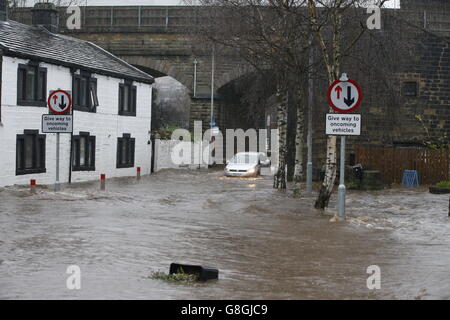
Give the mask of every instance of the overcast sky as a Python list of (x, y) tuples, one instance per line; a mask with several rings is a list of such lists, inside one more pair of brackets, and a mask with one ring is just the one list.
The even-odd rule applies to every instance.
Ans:
[[(98, 5), (107, 6), (111, 5), (115, 6), (124, 5), (143, 5), (141, 6), (148, 5), (183, 5), (183, 0), (79, 0), (84, 6), (87, 1), (87, 5)], [(387, 5), (385, 6), (392, 7), (399, 7), (400, 0), (388, 0)], [(38, 0), (29, 0), (29, 5), (33, 5), (35, 3), (40, 1)]]

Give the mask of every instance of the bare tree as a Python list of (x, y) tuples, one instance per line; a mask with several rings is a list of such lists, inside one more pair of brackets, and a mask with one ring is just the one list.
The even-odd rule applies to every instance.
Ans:
[[(350, 32), (355, 28), (349, 28), (350, 21), (348, 17), (354, 17), (354, 13), (360, 8), (364, 8), (372, 4), (373, 6), (373, 1), (363, 0), (307, 0), (308, 12), (308, 20), (312, 30), (316, 38), (326, 70), (328, 81), (331, 84), (340, 77), (341, 68), (343, 61), (348, 55), (350, 51), (356, 44), (367, 30), (366, 26), (361, 21), (358, 33)], [(335, 183), (337, 168), (337, 145), (336, 136), (328, 136), (327, 141), (325, 177), (320, 189), (318, 197), (315, 204), (316, 208), (323, 209), (327, 207)], [(380, 0), (377, 5), (381, 8), (387, 0)], [(331, 108), (329, 112), (334, 112)]]
[[(211, 41), (236, 50), (241, 57), (257, 69), (271, 69), (277, 82), (277, 89), (280, 138), (280, 166), (274, 180), (274, 186), (284, 188), (284, 167), (286, 152), (285, 143), (285, 113), (287, 86), (301, 86), (301, 79), (298, 75), (304, 73), (311, 67), (305, 61), (305, 54), (310, 45), (309, 39), (312, 34), (319, 52), (320, 64), (316, 69), (326, 80), (329, 84), (340, 78), (342, 67), (348, 68), (350, 60), (358, 67), (373, 71), (373, 67), (363, 59), (372, 48), (359, 48), (352, 53), (364, 37), (377, 40), (381, 43), (386, 43), (386, 34), (375, 35), (368, 30), (366, 23), (368, 17), (366, 11), (367, 7), (375, 2), (371, 0), (205, 0), (200, 3), (217, 9), (213, 23), (202, 30), (203, 35)], [(327, 136), (325, 177), (315, 204), (315, 208), (326, 209), (333, 190), (337, 172), (337, 143), (336, 136)], [(297, 89), (299, 105), (297, 116), (297, 137), (295, 181), (300, 181), (302, 173), (302, 145), (304, 109), (301, 90)], [(387, 70), (386, 66), (391, 65), (392, 58), (377, 56), (379, 63), (376, 72), (389, 74), (393, 70)], [(381, 8), (387, 0), (380, 0), (375, 4)], [(286, 75), (288, 80), (284, 80)]]
[[(308, 47), (308, 26), (298, 20), (298, 15), (294, 12), (298, 10), (297, 1), (236, 0), (200, 0), (203, 23), (206, 11), (210, 22), (199, 24), (197, 35), (211, 42), (234, 51), (242, 59), (252, 66), (255, 71), (263, 75), (272, 74), (271, 78), (276, 81), (276, 96), (279, 136), (279, 163), (278, 170), (274, 177), (274, 188), (286, 189), (286, 173), (285, 169), (287, 152), (287, 103), (289, 88), (298, 87), (307, 68), (304, 57)], [(301, 121), (299, 140), (303, 137), (303, 121)], [(298, 109), (300, 114), (303, 114), (304, 105), (300, 105)], [(298, 159), (298, 165), (302, 166), (302, 159)], [(298, 147), (303, 147), (303, 144), (297, 143)]]

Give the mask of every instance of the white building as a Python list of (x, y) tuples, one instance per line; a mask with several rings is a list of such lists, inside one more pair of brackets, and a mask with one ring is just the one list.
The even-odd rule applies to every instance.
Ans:
[(7, 20), (4, 13), (5, 0), (0, 1), (0, 186), (29, 183), (30, 179), (36, 179), (38, 184), (50, 184), (55, 182), (56, 160), (56, 134), (42, 134), (41, 115), (49, 113), (46, 100), (50, 91), (59, 89), (71, 91), (73, 98), (73, 134), (61, 134), (60, 167), (60, 182), (74, 182), (99, 179), (101, 173), (108, 177), (134, 176), (138, 166), (143, 174), (149, 174), (151, 163), (151, 146), (150, 142), (152, 87), (154, 79), (150, 76), (91, 43), (57, 34), (57, 12), (45, 2), (33, 12), (33, 19), (41, 25), (34, 27)]

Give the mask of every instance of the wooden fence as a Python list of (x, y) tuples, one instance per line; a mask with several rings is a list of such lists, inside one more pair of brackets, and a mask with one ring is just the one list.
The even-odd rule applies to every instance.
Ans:
[(440, 181), (445, 181), (449, 180), (449, 150), (434, 150), (423, 148), (384, 147), (366, 146), (355, 146), (355, 161), (362, 164), (364, 168), (381, 171), (384, 182), (388, 184), (395, 183), (401, 183), (404, 170), (417, 170), (420, 184), (434, 184)]

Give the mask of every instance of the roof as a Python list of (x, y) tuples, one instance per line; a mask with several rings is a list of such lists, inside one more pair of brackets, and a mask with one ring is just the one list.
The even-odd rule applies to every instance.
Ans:
[(150, 84), (154, 82), (154, 78), (146, 73), (129, 64), (103, 49), (93, 43), (70, 37), (52, 33), (42, 27), (37, 27), (25, 25), (14, 21), (9, 20), (7, 21), (0, 21), (0, 47), (6, 56), (13, 56), (28, 59), (35, 59), (43, 62), (70, 67), (119, 78), (124, 78), (136, 81)]

